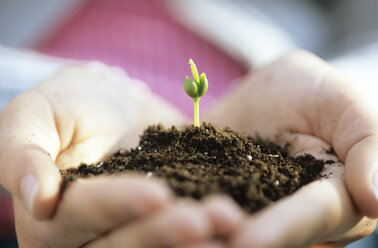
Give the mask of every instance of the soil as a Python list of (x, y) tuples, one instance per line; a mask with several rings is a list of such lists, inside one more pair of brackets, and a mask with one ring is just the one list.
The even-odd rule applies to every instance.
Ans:
[(304, 185), (318, 178), (326, 162), (316, 159), (310, 155), (306, 155), (295, 158), (289, 157), (288, 149), (260, 139), (236, 133), (229, 128), (221, 129), (205, 123), (200, 127), (188, 126), (180, 130), (173, 126), (169, 129), (165, 129), (162, 125), (149, 126), (141, 136), (139, 146), (129, 150), (122, 149), (107, 159), (96, 164), (89, 165), (83, 164), (76, 169), (69, 169), (61, 172), (63, 179), (63, 189), (70, 182), (82, 177), (89, 177), (104, 174), (109, 174), (125, 172), (141, 172), (146, 173), (146, 177), (155, 177), (163, 178), (178, 196), (189, 197), (200, 199), (211, 193), (227, 193), (248, 212), (253, 213), (274, 202), (294, 192)]

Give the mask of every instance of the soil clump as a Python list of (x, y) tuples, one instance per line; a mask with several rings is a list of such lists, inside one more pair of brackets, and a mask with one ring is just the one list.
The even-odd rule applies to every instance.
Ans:
[(169, 129), (165, 129), (162, 125), (149, 126), (141, 136), (139, 146), (126, 151), (122, 149), (107, 159), (98, 163), (90, 165), (82, 164), (78, 168), (61, 171), (63, 179), (63, 188), (78, 178), (89, 177), (98, 175), (131, 172), (139, 172), (146, 173), (146, 177), (155, 176), (164, 179), (178, 196), (192, 197), (198, 200), (211, 193), (224, 193), (229, 195), (246, 211), (250, 213), (255, 212), (285, 196), (290, 195), (304, 185), (320, 177), (320, 173), (324, 167), (325, 162), (317, 159), (310, 155), (306, 155), (295, 158), (289, 157), (288, 149), (270, 142), (237, 133), (228, 128), (221, 129), (205, 122), (201, 127), (188, 126), (180, 130), (173, 126)]

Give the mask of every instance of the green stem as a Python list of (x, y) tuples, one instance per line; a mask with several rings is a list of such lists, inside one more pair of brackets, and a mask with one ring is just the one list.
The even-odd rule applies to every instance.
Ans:
[(200, 126), (199, 111), (199, 97), (197, 98), (193, 98), (194, 104), (194, 127), (198, 127)]

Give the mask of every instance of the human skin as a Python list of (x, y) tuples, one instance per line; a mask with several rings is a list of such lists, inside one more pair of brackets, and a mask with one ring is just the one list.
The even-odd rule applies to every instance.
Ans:
[(378, 212), (377, 185), (374, 185), (374, 175), (378, 170), (378, 122), (374, 104), (366, 100), (363, 94), (345, 77), (324, 61), (304, 51), (295, 51), (263, 68), (253, 71), (243, 79), (243, 83), (230, 94), (220, 101), (209, 112), (206, 119), (220, 125), (228, 126), (244, 133), (257, 134), (264, 138), (284, 144), (290, 142), (291, 154), (310, 153), (319, 158), (327, 159), (331, 158), (337, 162), (337, 158), (326, 153), (331, 145), (342, 163), (335, 163), (329, 166), (327, 179), (322, 179), (309, 184), (290, 196), (246, 219), (231, 241), (232, 248), (256, 247), (301, 247), (315, 245), (322, 247), (339, 247), (366, 236), (375, 229)]
[[(15, 208), (17, 235), (22, 247), (108, 247), (123, 247), (125, 241), (133, 247), (161, 247), (165, 245), (180, 247), (300, 247), (316, 244), (334, 246), (341, 245), (368, 235), (375, 226), (375, 221), (362, 216), (376, 217), (377, 203), (371, 188), (375, 146), (376, 122), (367, 104), (362, 101), (359, 93), (345, 84), (348, 80), (316, 57), (303, 52), (297, 52), (288, 55), (265, 67), (252, 72), (237, 89), (224, 99), (218, 102), (216, 108), (210, 111), (207, 118), (219, 125), (228, 125), (240, 131), (252, 134), (259, 133), (262, 137), (292, 142), (292, 152), (308, 151), (319, 157), (317, 151), (331, 143), (340, 159), (345, 163), (345, 179), (337, 177), (312, 183), (290, 196), (252, 216), (245, 216), (232, 201), (223, 197), (210, 198), (200, 202), (181, 202), (171, 196), (170, 192), (162, 183), (132, 175), (83, 179), (71, 185), (64, 194), (62, 200), (58, 202), (60, 177), (57, 168), (65, 168), (84, 162), (88, 163), (96, 161), (121, 147), (135, 145), (139, 134), (147, 124), (162, 122), (167, 125), (182, 123), (183, 119), (179, 112), (160, 99), (144, 91), (132, 92), (135, 86), (128, 84), (127, 77), (118, 75), (115, 71), (101, 70), (79, 66), (68, 67), (35, 88), (20, 95), (9, 104), (0, 116), (0, 181), (13, 195)], [(30, 187), (31, 175), (35, 175), (39, 186), (35, 191)], [(219, 243), (213, 239), (221, 234), (231, 243)]]
[[(0, 115), (0, 181), (12, 194), (14, 204), (17, 236), (20, 247), (123, 247), (126, 241), (129, 247), (149, 247), (199, 245), (210, 245), (220, 247), (209, 238), (233, 225), (241, 212), (232, 201), (224, 197), (210, 198), (199, 203), (192, 201), (181, 202), (174, 199), (169, 189), (161, 182), (138, 175), (103, 176), (89, 179), (81, 179), (69, 186), (60, 200), (59, 195), (61, 178), (58, 170), (76, 166), (82, 162), (91, 163), (99, 160), (122, 147), (136, 146), (139, 135), (148, 124), (160, 122), (166, 125), (183, 123), (184, 118), (177, 110), (120, 71), (98, 64), (68, 66), (44, 82), (18, 96), (9, 103)], [(218, 211), (229, 212), (229, 217), (220, 215)]]

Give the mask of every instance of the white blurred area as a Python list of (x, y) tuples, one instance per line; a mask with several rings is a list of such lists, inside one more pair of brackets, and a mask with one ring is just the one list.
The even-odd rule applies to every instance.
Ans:
[(78, 0), (0, 0), (0, 44), (13, 47), (27, 47), (37, 42), (41, 36), (45, 35), (50, 31), (61, 21), (66, 18), (69, 18), (70, 13), (74, 13), (75, 9), (79, 8), (86, 1)]
[[(301, 48), (311, 51), (329, 62), (352, 78), (356, 83), (366, 90), (366, 94), (373, 98), (378, 109), (378, 0), (237, 0), (165, 0), (171, 7), (172, 13), (181, 23), (218, 46), (233, 56), (242, 57), (247, 64), (260, 66), (273, 60), (288, 51), (297, 48)], [(85, 0), (0, 0), (0, 109), (14, 96), (52, 74), (63, 65), (72, 62), (67, 60), (40, 55), (27, 49), (38, 41), (40, 37), (46, 35), (64, 18), (68, 18), (67, 13), (72, 13), (81, 7)], [(348, 247), (377, 247), (371, 237), (369, 241), (363, 240)], [(206, 19), (205, 23), (198, 21), (198, 12), (203, 13), (199, 15)]]
[(27, 49), (29, 47), (38, 42), (40, 37), (48, 34), (61, 21), (68, 17), (68, 13), (72, 14), (85, 1), (77, 0), (0, 0), (0, 109), (2, 109), (10, 99), (39, 82), (45, 79), (65, 64), (72, 61), (57, 58), (53, 58), (36, 53)]
[[(316, 0), (312, 1), (294, 0), (231, 0), (237, 5), (247, 11), (253, 11), (256, 9), (268, 18), (275, 28), (282, 29), (289, 38), (295, 43), (297, 47), (311, 51), (326, 60), (354, 80), (366, 93), (370, 97), (375, 100), (376, 106), (378, 109), (378, 0)], [(257, 33), (256, 38), (259, 37)]]

